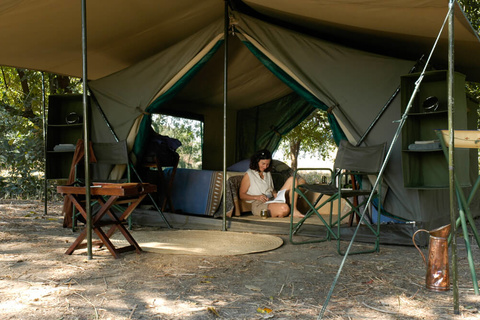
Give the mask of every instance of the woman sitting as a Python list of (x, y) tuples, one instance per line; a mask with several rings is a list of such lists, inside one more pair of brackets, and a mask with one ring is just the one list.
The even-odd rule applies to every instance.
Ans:
[[(251, 158), (249, 167), (241, 182), (239, 193), (239, 198), (252, 204), (252, 213), (259, 216), (262, 210), (268, 210), (271, 217), (285, 217), (289, 215), (290, 211), (291, 197), (291, 193), (293, 181), (293, 177), (288, 178), (280, 190), (286, 190), (285, 197), (288, 203), (265, 203), (278, 195), (274, 188), (270, 167), (272, 159), (271, 151), (265, 150), (259, 150)], [(295, 194), (295, 198), (294, 217), (301, 217), (305, 216), (296, 208), (298, 194)], [(294, 184), (305, 183), (304, 179), (298, 179)]]

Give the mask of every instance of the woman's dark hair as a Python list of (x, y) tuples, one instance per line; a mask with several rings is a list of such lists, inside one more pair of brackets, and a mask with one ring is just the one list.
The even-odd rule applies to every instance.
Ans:
[[(256, 152), (250, 159), (250, 164), (249, 168), (253, 170), (259, 171), (258, 161), (259, 162), (261, 160), (272, 160), (272, 155), (270, 151), (265, 149), (264, 149)], [(264, 171), (266, 172), (270, 171), (271, 166), (270, 166)]]

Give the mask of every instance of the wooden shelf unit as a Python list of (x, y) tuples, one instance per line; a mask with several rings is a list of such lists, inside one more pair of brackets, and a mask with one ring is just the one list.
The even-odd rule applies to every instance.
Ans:
[[(424, 189), (448, 188), (448, 166), (441, 148), (422, 150), (410, 150), (409, 146), (418, 141), (431, 141), (438, 140), (435, 133), (435, 129), (448, 129), (448, 104), (447, 71), (434, 71), (426, 73), (415, 98), (402, 131), (402, 161), (404, 184), (405, 188)], [(467, 103), (465, 85), (465, 76), (459, 73), (454, 74), (454, 129), (468, 129), (467, 118)], [(455, 153), (455, 161), (463, 164), (456, 167), (456, 173), (460, 183), (465, 186), (470, 185), (469, 174), (469, 150), (457, 149)], [(401, 80), (402, 114), (404, 113), (415, 87), (415, 83), (419, 77), (419, 73), (402, 76)], [(422, 103), (430, 96), (438, 97), (438, 108), (434, 111), (425, 110)]]
[[(54, 180), (68, 179), (74, 154), (74, 150), (62, 151), (55, 151), (54, 148), (61, 144), (71, 144), (76, 145), (78, 140), (83, 137), (83, 123), (82, 119), (83, 113), (83, 97), (79, 94), (73, 94), (69, 95), (49, 95), (47, 125), (46, 146), (47, 150), (46, 155), (46, 178)], [(72, 113), (76, 113), (80, 118), (77, 123), (67, 123), (67, 117)]]

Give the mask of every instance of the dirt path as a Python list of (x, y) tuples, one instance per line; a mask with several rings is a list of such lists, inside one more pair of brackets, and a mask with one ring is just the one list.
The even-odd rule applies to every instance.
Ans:
[[(0, 319), (223, 319), (317, 319), (342, 258), (336, 253), (334, 243), (295, 246), (288, 243), (286, 237), (282, 237), (285, 244), (277, 250), (263, 253), (229, 257), (205, 257), (182, 255), (164, 255), (153, 253), (126, 253), (115, 261), (107, 250), (94, 251), (94, 260), (87, 260), (84, 251), (76, 251), (71, 257), (63, 254), (77, 235), (70, 230), (62, 228), (59, 204), (52, 205), (48, 216), (43, 216), (43, 202), (18, 202), (10, 204), (4, 201), (0, 206)], [(438, 293), (426, 290), (424, 286), (425, 270), (420, 256), (414, 247), (382, 246), (379, 254), (349, 256), (325, 315), (324, 319), (480, 319), (480, 296), (474, 295), (464, 248), (459, 240), (459, 257), (460, 315), (454, 316), (452, 292)], [(474, 245), (474, 254), (477, 270), (480, 270), (480, 250)]]

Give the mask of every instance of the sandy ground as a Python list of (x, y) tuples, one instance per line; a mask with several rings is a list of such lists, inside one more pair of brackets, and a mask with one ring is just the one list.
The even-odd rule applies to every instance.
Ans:
[[(169, 255), (145, 252), (141, 254), (125, 253), (115, 260), (107, 250), (94, 250), (94, 258), (88, 261), (84, 250), (80, 250), (69, 256), (63, 254), (78, 234), (63, 228), (59, 204), (50, 204), (49, 215), (43, 215), (43, 202), (17, 202), (2, 201), (0, 207), (0, 319), (245, 319), (317, 319), (342, 259), (337, 253), (333, 242), (292, 246), (283, 235), (284, 245), (275, 250), (262, 253), (234, 256), (207, 256)], [(459, 315), (454, 315), (453, 292), (429, 292), (424, 285), (426, 272), (422, 259), (414, 247), (382, 246), (379, 253), (349, 256), (330, 300), (323, 319), (480, 319), (480, 297), (474, 294), (463, 241), (459, 241)], [(474, 244), (473, 252), (477, 270), (480, 270), (480, 250)]]

